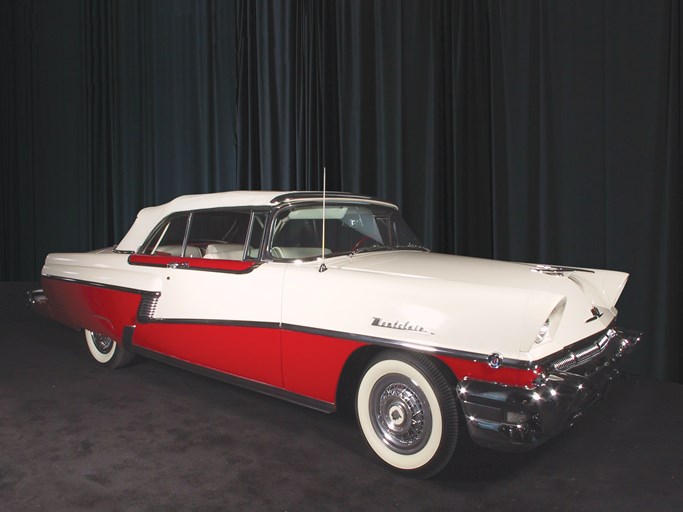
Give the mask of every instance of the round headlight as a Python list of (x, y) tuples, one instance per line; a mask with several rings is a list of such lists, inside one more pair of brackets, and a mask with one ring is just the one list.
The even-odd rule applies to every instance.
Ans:
[(550, 329), (550, 318), (548, 318), (539, 330), (538, 334), (537, 334), (535, 339), (535, 343), (539, 344), (544, 341)]

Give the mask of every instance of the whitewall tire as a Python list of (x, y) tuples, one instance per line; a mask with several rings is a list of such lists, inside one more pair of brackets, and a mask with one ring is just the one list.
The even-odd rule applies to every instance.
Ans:
[(434, 362), (424, 355), (391, 350), (382, 352), (371, 361), (361, 379), (356, 398), (356, 412), (360, 428), (369, 446), (384, 463), (400, 472), (426, 478), (440, 472), (451, 459), (457, 443), (458, 429), (457, 403), (453, 391), (446, 378)]
[(128, 364), (133, 360), (134, 355), (126, 350), (122, 345), (111, 338), (101, 334), (95, 333), (86, 329), (84, 332), (86, 343), (90, 353), (96, 362), (111, 368), (118, 368)]

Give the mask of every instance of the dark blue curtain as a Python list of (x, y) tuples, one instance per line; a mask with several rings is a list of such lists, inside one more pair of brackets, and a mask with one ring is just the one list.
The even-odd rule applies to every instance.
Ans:
[(632, 278), (620, 302), (622, 324), (646, 330), (647, 335), (629, 369), (679, 382), (683, 376), (683, 352), (675, 318), (683, 305), (681, 179), (681, 38), (682, 14), (679, 0), (593, 1), (384, 1), (98, 0), (21, 0), (0, 4), (1, 108), (0, 279), (35, 279), (46, 252), (89, 249), (118, 242), (140, 208), (181, 194), (241, 188), (320, 189), (323, 167), (327, 168), (329, 188), (382, 196), (398, 203), (412, 226), (433, 250), (504, 259), (611, 268), (629, 272)]
[(237, 187), (234, 121), (236, 76), (235, 57), (235, 1), (145, 0), (19, 0), (0, 4), (2, 76), (2, 126), (0, 160), (2, 167), (2, 246), (0, 250), (0, 279), (34, 279), (47, 252), (70, 250), (87, 250), (113, 244), (122, 238), (141, 207), (170, 200), (179, 194), (218, 191)]

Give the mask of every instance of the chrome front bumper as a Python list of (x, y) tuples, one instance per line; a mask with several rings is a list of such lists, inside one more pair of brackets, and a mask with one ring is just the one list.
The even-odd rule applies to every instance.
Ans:
[(579, 345), (541, 365), (547, 371), (537, 379), (536, 386), (530, 389), (465, 379), (457, 385), (457, 395), (461, 403), (471, 437), (478, 445), (509, 451), (521, 451), (532, 448), (551, 438), (572, 425), (584, 412), (605, 395), (615, 374), (614, 364), (640, 342), (641, 332), (610, 329), (595, 338)]

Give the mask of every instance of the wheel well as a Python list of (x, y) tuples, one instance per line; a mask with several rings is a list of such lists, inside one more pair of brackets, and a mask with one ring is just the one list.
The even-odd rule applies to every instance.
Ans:
[[(380, 346), (372, 345), (362, 347), (353, 352), (346, 362), (342, 370), (337, 389), (337, 409), (340, 413), (355, 415), (354, 408), (354, 401), (357, 390), (362, 374), (372, 359), (381, 352), (388, 349)], [(452, 370), (440, 359), (427, 354), (423, 354), (433, 361), (446, 378), (454, 393), (458, 380)], [(412, 351), (403, 350), (407, 353)]]

